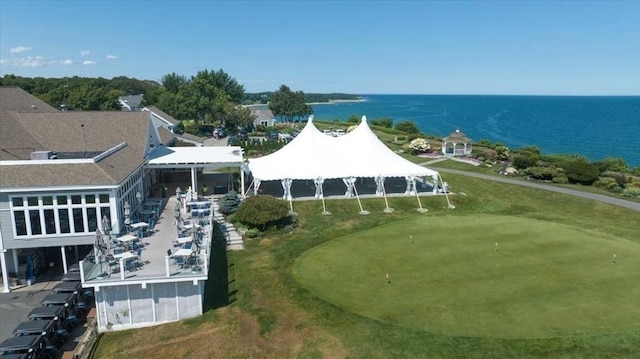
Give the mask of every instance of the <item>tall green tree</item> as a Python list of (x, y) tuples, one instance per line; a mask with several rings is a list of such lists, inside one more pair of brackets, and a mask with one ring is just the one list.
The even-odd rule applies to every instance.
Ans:
[(269, 108), (275, 116), (279, 116), (283, 118), (288, 122), (293, 122), (294, 117), (298, 117), (310, 115), (313, 113), (312, 107), (305, 103), (304, 96), (304, 92), (300, 91), (294, 92), (286, 85), (281, 85), (279, 89), (272, 94), (269, 104)]

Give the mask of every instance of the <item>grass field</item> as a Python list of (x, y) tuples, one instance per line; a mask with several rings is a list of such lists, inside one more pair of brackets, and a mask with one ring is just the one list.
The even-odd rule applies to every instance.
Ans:
[[(373, 236), (398, 223), (419, 223), (431, 221), (449, 224), (479, 223), (490, 223), (492, 218), (505, 222), (521, 220), (525, 223), (545, 223), (551, 231), (541, 236), (540, 246), (549, 246), (550, 252), (537, 249), (548, 260), (556, 253), (561, 267), (575, 269), (575, 279), (591, 286), (617, 286), (606, 272), (613, 269), (610, 262), (611, 249), (606, 241), (627, 248), (640, 245), (640, 214), (628, 209), (545, 191), (495, 183), (448, 174), (444, 178), (460, 193), (450, 197), (457, 209), (449, 210), (443, 197), (423, 197), (422, 204), (430, 210), (425, 214), (417, 213), (415, 198), (390, 198), (390, 205), (396, 210), (391, 214), (383, 214), (384, 201), (380, 199), (363, 200), (363, 206), (372, 213), (361, 217), (356, 200), (327, 201), (331, 216), (322, 216), (322, 204), (318, 201), (293, 203), (299, 217), (299, 227), (291, 233), (266, 235), (246, 243), (246, 250), (239, 252), (225, 252), (223, 247), (215, 247), (205, 297), (206, 313), (201, 317), (150, 328), (105, 334), (101, 338), (94, 358), (457, 358), (640, 358), (640, 322), (627, 326), (606, 320), (607, 316), (618, 316), (622, 308), (640, 307), (640, 298), (603, 298), (616, 302), (616, 306), (589, 304), (603, 311), (592, 321), (610, 327), (584, 329), (587, 318), (571, 320), (582, 334), (563, 329), (555, 335), (524, 339), (523, 331), (510, 336), (500, 334), (506, 327), (495, 324), (492, 334), (485, 337), (443, 334), (448, 330), (473, 330), (473, 325), (464, 322), (457, 325), (421, 327), (361, 315), (329, 299), (327, 292), (317, 293), (300, 284), (295, 275), (298, 258), (312, 255), (315, 250), (341, 241)], [(521, 241), (510, 243), (507, 237), (500, 239), (500, 258), (509, 260), (510, 270), (526, 270), (514, 262), (511, 253), (515, 250), (520, 258), (527, 245)], [(640, 283), (640, 262), (626, 263), (634, 257), (620, 252), (616, 267), (624, 270), (629, 264), (636, 277), (626, 290), (637, 293)], [(569, 238), (578, 234), (590, 240), (575, 246), (570, 238), (563, 240), (561, 247), (553, 247), (551, 241), (557, 228), (567, 229)], [(592, 268), (585, 269), (599, 278), (609, 278), (599, 285), (583, 278), (579, 269), (602, 260), (603, 274)], [(494, 240), (486, 238), (487, 244), (478, 242), (473, 250), (495, 259)], [(543, 284), (539, 292), (557, 300), (562, 299), (561, 288)], [(447, 247), (463, 248), (468, 246), (455, 237), (451, 244), (442, 242), (439, 251), (447, 252)], [(411, 231), (416, 240), (434, 240), (430, 230)], [(583, 263), (560, 253), (582, 254), (581, 245), (586, 246), (583, 253), (589, 262)], [(532, 321), (527, 324), (528, 330), (549, 333), (544, 326)], [(386, 269), (380, 265), (375, 277), (384, 284)], [(450, 267), (434, 268), (430, 273), (457, 273)], [(520, 310), (527, 310), (526, 296), (509, 294), (520, 300)], [(509, 285), (526, 287), (526, 283), (514, 283), (515, 274), (500, 272), (510, 278)], [(389, 270), (394, 288), (402, 281), (401, 276)], [(460, 292), (473, 284), (460, 278)], [(489, 263), (478, 259), (475, 265), (487, 267)], [(472, 231), (476, 237), (483, 237), (480, 230)], [(468, 300), (462, 294), (453, 293), (463, 300)], [(401, 318), (391, 307), (388, 312)], [(597, 293), (585, 293), (597, 299)], [(566, 308), (578, 312), (581, 308)], [(470, 264), (461, 267), (467, 271)]]
[[(640, 259), (640, 244), (618, 237), (551, 222), (511, 216), (478, 215), (458, 217), (442, 216), (438, 217), (420, 216), (338, 238), (306, 252), (296, 261), (295, 273), (303, 285), (319, 297), (357, 314), (406, 327), (449, 335), (465, 336), (511, 338), (553, 337), (570, 335), (615, 332), (632, 328), (640, 322), (640, 288), (637, 284)], [(612, 263), (612, 253), (617, 253), (616, 264)], [(391, 281), (387, 284), (386, 273)]]

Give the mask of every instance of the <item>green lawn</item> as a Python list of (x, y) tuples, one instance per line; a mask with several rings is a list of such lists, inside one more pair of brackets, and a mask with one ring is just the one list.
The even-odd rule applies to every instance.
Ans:
[[(204, 304), (207, 311), (202, 317), (153, 327), (102, 335), (95, 358), (364, 358), (582, 358), (640, 358), (640, 325), (637, 319), (640, 298), (631, 296), (640, 288), (640, 264), (637, 247), (640, 243), (640, 213), (631, 210), (561, 194), (447, 174), (445, 179), (460, 193), (450, 197), (455, 209), (449, 210), (443, 197), (424, 197), (421, 204), (430, 211), (418, 214), (415, 197), (389, 198), (389, 204), (396, 210), (390, 214), (383, 213), (384, 201), (380, 198), (363, 200), (362, 205), (372, 214), (361, 216), (356, 200), (327, 200), (330, 216), (322, 215), (321, 201), (293, 202), (299, 221), (299, 227), (289, 233), (273, 233), (247, 241), (245, 251), (225, 252), (223, 248), (214, 249)], [(417, 283), (393, 298), (391, 307), (365, 297), (388, 312), (373, 308), (369, 316), (362, 315), (331, 298), (332, 291), (357, 292), (335, 286), (321, 292), (301, 284), (296, 275), (300, 258), (344, 242), (355, 247), (343, 262), (357, 262), (361, 252), (376, 249), (368, 243), (395, 240), (403, 260), (393, 260), (394, 252), (386, 251), (380, 260), (413, 267), (422, 254), (433, 257), (433, 263), (426, 263), (421, 274), (388, 269), (377, 263), (363, 281), (373, 283), (372, 290), (394, 292), (408, 278)], [(479, 305), (482, 311), (502, 314), (497, 306), (514, 310), (514, 319), (530, 310), (539, 313), (556, 309), (559, 319), (545, 325), (531, 318), (524, 328), (505, 333), (506, 324), (484, 317), (492, 332), (479, 337), (470, 318), (447, 322), (446, 312), (429, 314), (440, 322), (440, 327), (413, 319), (430, 313), (405, 314), (397, 307), (406, 306), (413, 290), (430, 287), (448, 288), (459, 302), (444, 301), (436, 304), (474, 313), (466, 304)], [(414, 235), (414, 248), (440, 243), (436, 251), (401, 250), (411, 246), (407, 233)], [(624, 292), (602, 293), (602, 287), (618, 288), (621, 283), (629, 280), (628, 271), (634, 276)], [(435, 304), (444, 291), (429, 290), (423, 300)], [(551, 304), (564, 302), (568, 311), (587, 314), (573, 318)], [(530, 288), (537, 297), (516, 293), (516, 288)], [(474, 299), (497, 297), (495, 307)], [(483, 287), (506, 292), (503, 296), (481, 292)], [(613, 247), (618, 252), (618, 264), (610, 263)], [(574, 307), (587, 302), (596, 312)], [(475, 332), (477, 336), (446, 334), (457, 332)], [(547, 281), (540, 283), (537, 270), (542, 270)], [(393, 282), (386, 286), (384, 275), (388, 271)], [(589, 321), (602, 327), (584, 328)], [(488, 239), (489, 235), (503, 235), (500, 240)], [(452, 237), (436, 239), (436, 232)], [(499, 253), (494, 253), (496, 240), (499, 244)], [(559, 283), (569, 283), (565, 291)], [(462, 294), (476, 293), (472, 299)], [(469, 233), (464, 239), (456, 233)], [(526, 340), (524, 332), (533, 333)], [(500, 263), (503, 269), (491, 268)], [(374, 320), (375, 312), (383, 314)], [(530, 266), (518, 264), (526, 260)], [(587, 298), (577, 298), (576, 292)], [(348, 281), (350, 273), (343, 273)]]
[[(295, 274), (302, 284), (319, 297), (356, 314), (411, 328), (449, 335), (512, 338), (554, 337), (568, 335), (606, 333), (637, 328), (640, 321), (640, 287), (636, 284), (640, 274), (640, 245), (622, 238), (551, 222), (512, 216), (485, 215), (456, 217), (423, 215), (335, 239), (304, 253), (295, 263)], [(618, 254), (616, 264), (612, 263), (612, 253)], [(386, 281), (386, 272), (390, 275), (390, 285)]]

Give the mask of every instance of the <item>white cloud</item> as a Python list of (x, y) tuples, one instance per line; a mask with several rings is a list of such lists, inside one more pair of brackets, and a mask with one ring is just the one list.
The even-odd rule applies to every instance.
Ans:
[(85, 61), (81, 64), (84, 65), (96, 65), (97, 63), (96, 61), (92, 61), (89, 60)]
[(12, 48), (10, 49), (10, 53), (17, 54), (29, 51), (31, 50), (31, 47), (21, 46), (17, 46), (19, 47)]
[(109, 55), (111, 54), (107, 55), (106, 54), (105, 59), (109, 60), (113, 60), (118, 58), (117, 56), (113, 55)]
[(7, 66), (26, 67), (39, 67), (51, 65), (55, 65), (58, 61), (49, 59), (45, 57), (41, 56), (36, 56), (34, 57), (30, 56), (20, 58), (2, 59), (0, 62), (3, 65)]
[(91, 51), (87, 50), (82, 50), (80, 53), (81, 57), (86, 57), (90, 55), (91, 55)]
[(5, 59), (0, 59), (0, 65), (4, 66), (23, 67), (35, 67), (54, 66), (59, 65), (66, 66), (74, 64), (74, 61), (69, 59), (63, 60), (58, 60), (52, 59), (42, 56), (28, 56), (24, 57)]

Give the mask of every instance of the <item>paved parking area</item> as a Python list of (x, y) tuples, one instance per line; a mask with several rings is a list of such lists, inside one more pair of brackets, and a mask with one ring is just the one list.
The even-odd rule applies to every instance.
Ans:
[(51, 289), (60, 282), (57, 280), (37, 282), (31, 286), (25, 286), (10, 293), (0, 293), (0, 316), (1, 320), (0, 331), (0, 342), (8, 338), (13, 337), (13, 331), (18, 324), (28, 320), (28, 314), (33, 308), (40, 307), (42, 299), (47, 295), (51, 293)]

